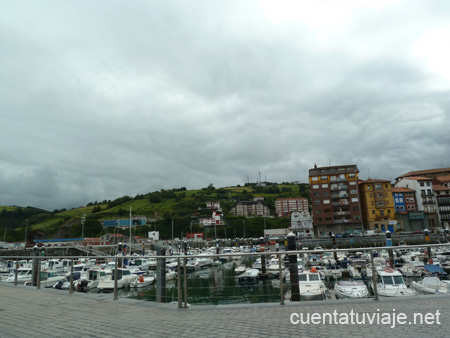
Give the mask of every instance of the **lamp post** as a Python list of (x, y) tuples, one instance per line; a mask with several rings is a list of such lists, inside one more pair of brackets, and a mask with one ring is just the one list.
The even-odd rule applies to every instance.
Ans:
[(28, 219), (26, 219), (26, 225), (25, 238), (24, 243), (25, 241), (25, 246), (26, 248), (27, 240), (27, 231), (28, 223)]
[(85, 218), (86, 214), (83, 214), (82, 218), (81, 216), (82, 230), (82, 245), (84, 248), (84, 228)]

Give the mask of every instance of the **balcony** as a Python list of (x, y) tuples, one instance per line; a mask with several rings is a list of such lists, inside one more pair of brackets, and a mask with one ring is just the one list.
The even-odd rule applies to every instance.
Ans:
[(332, 201), (332, 206), (348, 206), (349, 204), (349, 203), (346, 199), (345, 201), (333, 202)]
[(331, 186), (331, 190), (348, 190), (348, 186), (346, 185), (340, 185), (336, 186)]
[(349, 215), (352, 213), (349, 211), (341, 211), (337, 212), (333, 212), (333, 215), (336, 216), (342, 216)]
[(341, 193), (339, 194), (331, 194), (331, 198), (335, 199), (338, 198), (348, 198), (349, 196), (349, 194), (345, 193)]
[(347, 182), (347, 178), (331, 178), (330, 180), (331, 184), (333, 182)]

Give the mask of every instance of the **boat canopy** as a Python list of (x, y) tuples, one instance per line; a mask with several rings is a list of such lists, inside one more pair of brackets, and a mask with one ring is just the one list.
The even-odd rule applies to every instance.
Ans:
[(436, 265), (424, 265), (424, 267), (428, 272), (432, 273), (436, 273), (444, 275), (447, 275), (447, 273), (440, 267)]

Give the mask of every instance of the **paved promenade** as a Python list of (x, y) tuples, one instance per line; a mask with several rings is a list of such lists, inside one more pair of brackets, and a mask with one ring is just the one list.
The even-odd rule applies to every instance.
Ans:
[[(176, 305), (126, 299), (112, 300), (112, 294), (87, 294), (50, 289), (38, 289), (30, 287), (0, 284), (0, 337), (251, 337), (428, 337), (450, 337), (450, 295), (415, 296), (402, 299), (383, 299), (376, 301), (369, 299), (346, 301), (321, 301), (293, 303), (282, 306), (278, 304), (207, 306), (193, 306), (188, 309), (177, 309)], [(398, 315), (403, 325), (392, 326), (393, 314)], [(302, 324), (308, 317), (316, 323)], [(427, 320), (429, 324), (417, 323), (420, 319)], [(361, 322), (364, 318), (365, 324), (356, 324), (355, 320)], [(369, 318), (373, 320), (373, 324), (368, 323)], [(329, 323), (336, 318), (337, 323)], [(417, 317), (414, 325), (414, 313)]]

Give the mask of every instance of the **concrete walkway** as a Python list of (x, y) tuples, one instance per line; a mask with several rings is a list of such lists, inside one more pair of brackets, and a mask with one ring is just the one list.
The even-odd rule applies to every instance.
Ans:
[[(176, 305), (124, 299), (113, 301), (111, 294), (90, 294), (76, 293), (70, 294), (66, 291), (0, 284), (0, 337), (176, 337), (348, 337), (450, 337), (450, 295), (415, 296), (401, 299), (397, 298), (376, 300), (369, 299), (345, 301), (321, 301), (293, 303), (282, 306), (278, 304), (261, 304), (210, 306), (193, 306), (188, 309), (177, 309)], [(405, 324), (392, 327), (392, 315), (401, 315), (400, 321)], [(417, 323), (426, 313), (428, 323)], [(302, 324), (301, 320), (306, 321), (308, 313), (313, 323)], [(356, 324), (357, 319), (360, 323), (365, 319), (365, 324)], [(414, 312), (416, 316), (416, 324), (414, 324)], [(337, 323), (329, 323), (336, 318)], [(369, 325), (370, 318), (375, 322)], [(290, 319), (299, 323), (292, 324)]]

